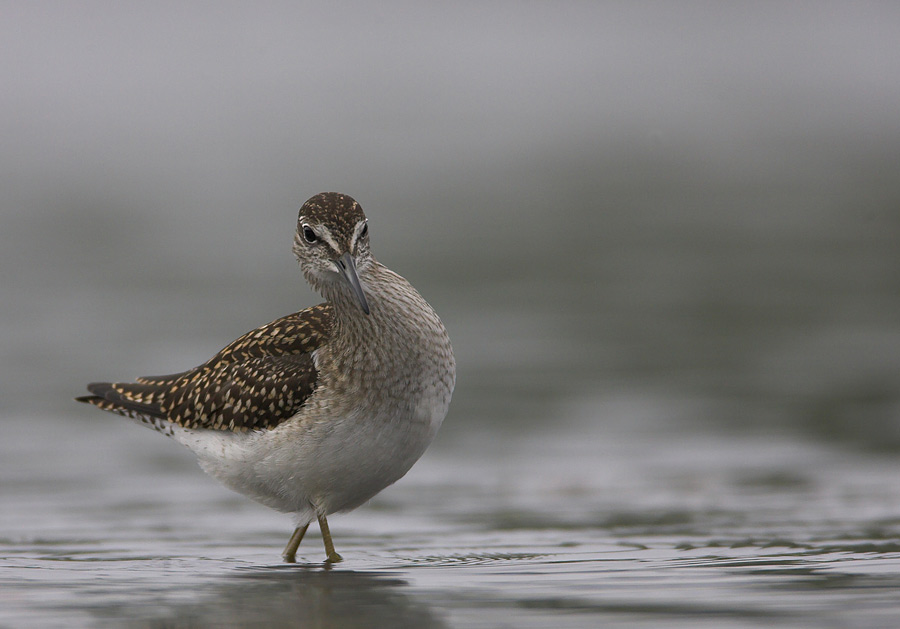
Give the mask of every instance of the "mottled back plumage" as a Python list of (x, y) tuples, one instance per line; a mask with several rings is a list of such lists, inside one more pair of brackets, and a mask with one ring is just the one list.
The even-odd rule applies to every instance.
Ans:
[(327, 340), (333, 324), (333, 307), (329, 304), (322, 304), (281, 318), (239, 337), (204, 364), (182, 373), (165, 376), (142, 377), (131, 383), (91, 383), (87, 388), (95, 395), (76, 398), (105, 410), (157, 425), (153, 420), (164, 420), (185, 428), (242, 431), (273, 428), (296, 413), (316, 387), (317, 375), (311, 353)]

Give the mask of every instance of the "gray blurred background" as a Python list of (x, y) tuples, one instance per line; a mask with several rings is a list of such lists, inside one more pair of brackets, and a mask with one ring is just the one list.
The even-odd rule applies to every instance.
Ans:
[[(100, 429), (111, 420), (71, 402), (86, 382), (176, 371), (198, 364), (242, 332), (318, 301), (306, 286), (289, 251), (298, 207), (314, 193), (333, 189), (356, 196), (370, 217), (374, 255), (413, 282), (442, 315), (455, 345), (459, 366), (457, 394), (439, 443), (455, 446), (486, 432), (502, 435), (553, 428), (567, 416), (598, 423), (646, 419), (651, 430), (741, 431), (796, 435), (875, 450), (900, 447), (900, 5), (894, 3), (356, 3), (3, 2), (0, 16), (0, 422), (19, 422), (66, 415)], [(611, 399), (638, 411), (617, 414)]]

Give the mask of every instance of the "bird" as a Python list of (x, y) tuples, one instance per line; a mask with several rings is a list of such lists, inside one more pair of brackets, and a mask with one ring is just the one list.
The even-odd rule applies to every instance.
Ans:
[(328, 563), (340, 562), (328, 527), (327, 516), (357, 508), (403, 477), (431, 444), (448, 411), (456, 380), (455, 358), (447, 330), (433, 308), (408, 281), (377, 261), (370, 251), (368, 220), (358, 202), (348, 195), (328, 191), (309, 198), (300, 209), (292, 249), (307, 282), (325, 301), (268, 323), (237, 338), (203, 364), (173, 375), (140, 377), (132, 382), (97, 382), (86, 385), (90, 393), (75, 400), (132, 419), (181, 443), (195, 453), (201, 468), (229, 488), (275, 510), (294, 515), (296, 526), (282, 555), (285, 562), (294, 563), (300, 542), (313, 519), (319, 522)]

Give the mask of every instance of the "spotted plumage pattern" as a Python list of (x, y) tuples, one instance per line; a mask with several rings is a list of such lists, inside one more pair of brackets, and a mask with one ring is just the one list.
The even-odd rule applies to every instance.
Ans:
[(348, 234), (352, 232), (356, 224), (365, 217), (359, 204), (352, 198), (346, 195), (331, 193), (323, 193), (310, 198), (304, 205), (301, 211), (299, 219), (306, 222), (327, 224), (335, 234)]
[(94, 383), (87, 386), (92, 395), (77, 399), (101, 409), (142, 421), (162, 432), (171, 434), (171, 424), (191, 429), (207, 429), (240, 432), (273, 428), (295, 415), (315, 389), (318, 376), (312, 353), (329, 339), (334, 323), (333, 305), (326, 303), (278, 319), (238, 338), (204, 364), (182, 373), (164, 376), (142, 377), (131, 383)]

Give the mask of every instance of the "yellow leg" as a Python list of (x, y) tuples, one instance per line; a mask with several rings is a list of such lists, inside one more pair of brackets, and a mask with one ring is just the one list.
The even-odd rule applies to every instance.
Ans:
[(296, 552), (302, 540), (309, 525), (308, 523), (301, 527), (297, 527), (293, 533), (282, 555), (285, 562), (290, 563), (296, 563)]
[(342, 561), (342, 557), (335, 551), (329, 528), (326, 519), (324, 515), (317, 515), (324, 543), (327, 557), (326, 561), (330, 563), (334, 563)]

